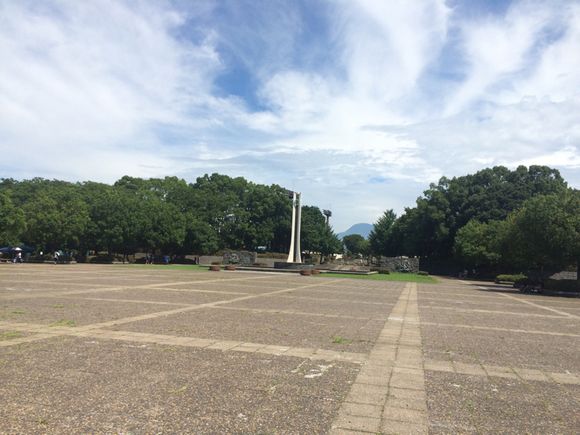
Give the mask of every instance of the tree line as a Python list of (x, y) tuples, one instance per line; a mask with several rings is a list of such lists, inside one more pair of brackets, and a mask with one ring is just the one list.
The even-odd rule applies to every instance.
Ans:
[(398, 219), (392, 210), (387, 210), (377, 222), (369, 236), (368, 249), (374, 255), (396, 256), (401, 255), (422, 257), (422, 266), (436, 272), (454, 272), (459, 268), (473, 268), (486, 272), (511, 272), (533, 269), (541, 270), (545, 269), (558, 270), (575, 266), (580, 268), (580, 190), (570, 188), (557, 170), (544, 166), (520, 166), (514, 170), (500, 166), (481, 170), (474, 174), (451, 178), (442, 177), (437, 184), (432, 183), (417, 200), (415, 206), (407, 208)]
[[(209, 254), (226, 249), (263, 249), (273, 252), (287, 252), (290, 244), (291, 204), (287, 190), (277, 185), (267, 186), (250, 182), (241, 177), (234, 178), (216, 173), (199, 177), (194, 184), (175, 177), (145, 179), (125, 176), (111, 185), (89, 181), (76, 183), (38, 178), (28, 180), (0, 179), (0, 246), (25, 244), (39, 251), (50, 252), (58, 249), (80, 252), (93, 251), (128, 255), (138, 252), (154, 252), (177, 255), (196, 254)], [(315, 206), (304, 206), (302, 210), (302, 249), (327, 255), (341, 250), (341, 243), (328, 225), (320, 209)]]
[[(76, 183), (38, 178), (28, 180), (0, 179), (0, 246), (25, 244), (45, 253), (60, 249), (80, 252), (93, 251), (129, 255), (139, 251), (180, 255), (213, 253), (226, 249), (265, 250), (271, 252), (287, 252), (290, 243), (291, 205), (287, 190), (277, 185), (266, 186), (218, 174), (205, 175), (191, 183), (175, 177), (145, 179), (126, 176), (111, 185), (89, 181)], [(368, 240), (358, 235), (346, 236), (342, 243), (328, 225), (320, 209), (315, 206), (302, 206), (302, 249), (326, 256), (344, 251), (351, 254), (421, 257), (422, 267), (433, 272), (450, 273), (465, 268), (497, 272), (520, 271), (532, 268), (563, 268), (578, 264), (580, 256), (580, 191), (570, 188), (557, 170), (544, 166), (521, 166), (514, 170), (499, 166), (464, 176), (451, 178), (443, 177), (433, 184), (398, 218), (392, 210), (387, 210), (375, 224)]]

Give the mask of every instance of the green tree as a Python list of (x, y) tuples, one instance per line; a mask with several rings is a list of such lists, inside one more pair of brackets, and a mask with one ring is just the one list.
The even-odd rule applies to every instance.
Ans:
[(14, 205), (9, 194), (0, 191), (0, 246), (13, 245), (20, 243), (26, 227), (24, 214), (22, 210)]
[(319, 208), (314, 206), (302, 206), (301, 233), (301, 247), (303, 250), (321, 253), (323, 258), (337, 253), (342, 252), (342, 243), (326, 222), (326, 219)]
[(200, 220), (193, 216), (193, 214), (188, 214), (185, 218), (185, 238), (182, 246), (178, 253), (183, 254), (188, 254), (193, 253), (203, 255), (211, 254), (215, 252), (219, 249), (219, 242), (217, 234), (213, 228), (206, 222)]
[(31, 198), (22, 206), (27, 224), (23, 237), (25, 243), (40, 249), (51, 250), (60, 249), (75, 250), (80, 247), (89, 223), (89, 215), (88, 208), (78, 190), (77, 186), (68, 184), (56, 184), (37, 190)]
[(392, 209), (384, 212), (384, 214), (378, 219), (369, 235), (369, 239), (370, 251), (375, 255), (381, 255), (388, 256), (392, 251), (389, 238), (391, 234), (391, 230), (396, 220), (396, 215)]
[(343, 237), (343, 243), (346, 250), (350, 255), (367, 255), (369, 248), (369, 242), (362, 235), (358, 234), (352, 234)]
[(341, 253), (343, 246), (341, 241), (330, 227), (325, 223), (324, 227), (322, 228), (319, 243), (319, 247), (318, 251), (322, 254), (321, 263), (326, 258), (338, 253)]
[(531, 268), (559, 270), (575, 264), (578, 272), (580, 267), (580, 191), (570, 189), (562, 193), (538, 196), (530, 199), (524, 203), (520, 210), (515, 211), (508, 221), (512, 228), (509, 236), (513, 246), (511, 253), (512, 261), (525, 264)]
[(160, 251), (166, 254), (172, 254), (178, 251), (184, 241), (186, 233), (185, 217), (179, 211), (175, 205), (162, 201), (156, 198), (152, 198), (146, 205), (145, 213), (145, 217), (142, 224), (142, 232), (140, 235), (141, 246), (150, 252)]
[(493, 267), (501, 264), (504, 255), (508, 229), (508, 221), (490, 221), (486, 223), (482, 223), (474, 219), (470, 221), (458, 231), (455, 240), (455, 252), (456, 256), (465, 266), (478, 268), (482, 267)]
[(472, 219), (484, 223), (493, 220), (504, 220), (509, 213), (519, 208), (527, 199), (540, 195), (558, 194), (566, 190), (566, 184), (557, 170), (542, 166), (519, 167), (513, 171), (501, 166), (482, 170), (474, 174), (452, 178), (442, 177), (437, 184), (431, 184), (422, 197), (418, 198), (415, 207), (406, 209), (393, 228), (391, 239), (391, 246), (397, 254), (445, 259), (453, 256), (456, 233)]

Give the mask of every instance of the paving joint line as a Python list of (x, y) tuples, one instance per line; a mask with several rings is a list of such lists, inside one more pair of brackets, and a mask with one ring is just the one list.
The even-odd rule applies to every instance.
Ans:
[(525, 304), (539, 308), (557, 313), (566, 317), (571, 318), (580, 319), (580, 316), (575, 315), (573, 314), (558, 310), (553, 308), (540, 305), (526, 300), (515, 297), (513, 295), (509, 295), (501, 292), (501, 296), (506, 297), (519, 302)]
[(360, 317), (338, 314), (332, 314), (314, 313), (299, 311), (291, 310), (259, 308), (235, 307), (219, 306), (209, 308), (216, 309), (228, 310), (237, 311), (243, 311), (260, 313), (283, 314), (309, 316), (317, 317), (338, 318), (350, 319), (357, 320), (368, 320), (370, 321), (383, 320), (379, 318)]
[(369, 358), (363, 353), (337, 351), (319, 348), (305, 348), (230, 340), (219, 340), (195, 337), (186, 337), (127, 331), (115, 331), (103, 329), (95, 329), (83, 330), (76, 328), (55, 328), (48, 326), (32, 324), (9, 324), (2, 322), (0, 327), (10, 327), (10, 329), (35, 333), (36, 335), (0, 342), (0, 347), (5, 347), (43, 339), (66, 336), (73, 337), (85, 337), (145, 343), (227, 351), (264, 354), (278, 356), (296, 356), (316, 360), (349, 362), (355, 364), (362, 364)]
[[(436, 310), (444, 310), (460, 312), (471, 313), (495, 314), (508, 315), (527, 317), (550, 318), (563, 318), (562, 315), (557, 316), (553, 315), (533, 313), (514, 312), (493, 310), (475, 309), (464, 308), (448, 307), (441, 306), (423, 305), (421, 308), (425, 310), (433, 309)], [(551, 311), (558, 312), (556, 309)]]
[(568, 371), (562, 372), (553, 372), (544, 370), (524, 368), (509, 366), (502, 366), (483, 364), (478, 364), (464, 363), (456, 361), (433, 360), (427, 359), (425, 362), (425, 370), (439, 372), (445, 372), (475, 376), (486, 377), (490, 379), (495, 377), (498, 378), (517, 379), (526, 382), (535, 381), (560, 384), (580, 385), (580, 373)]
[(421, 322), (421, 325), (429, 326), (444, 327), (455, 328), (453, 327), (461, 328), (479, 330), (499, 331), (504, 332), (524, 333), (529, 334), (546, 335), (555, 336), (576, 337), (580, 337), (580, 334), (566, 333), (546, 331), (534, 330), (516, 329), (496, 327), (486, 326), (482, 326), (462, 324), (449, 323), (427, 322)]

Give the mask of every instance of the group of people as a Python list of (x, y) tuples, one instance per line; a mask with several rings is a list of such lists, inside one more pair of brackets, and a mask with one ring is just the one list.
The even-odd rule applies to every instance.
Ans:
[(13, 263), (23, 263), (22, 252), (20, 251), (19, 250), (13, 258)]
[[(145, 264), (154, 264), (156, 261), (156, 257), (152, 254), (146, 254), (145, 257)], [(163, 255), (162, 257), (157, 259), (157, 260), (161, 260), (163, 264), (169, 264), (169, 263), (171, 259), (168, 255)]]

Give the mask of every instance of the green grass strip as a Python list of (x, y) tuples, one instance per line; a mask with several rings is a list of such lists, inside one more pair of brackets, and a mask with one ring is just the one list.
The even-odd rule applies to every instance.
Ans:
[(432, 284), (438, 282), (436, 279), (430, 276), (421, 275), (410, 273), (398, 273), (382, 274), (362, 275), (331, 273), (322, 273), (319, 275), (313, 275), (315, 276), (325, 278), (346, 278), (379, 281), (407, 282), (411, 282)]
[(208, 271), (208, 266), (195, 265), (187, 264), (172, 264), (168, 265), (156, 264), (126, 264), (124, 265), (119, 265), (117, 266), (125, 267), (138, 268), (160, 270), (170, 270), (193, 271)]

